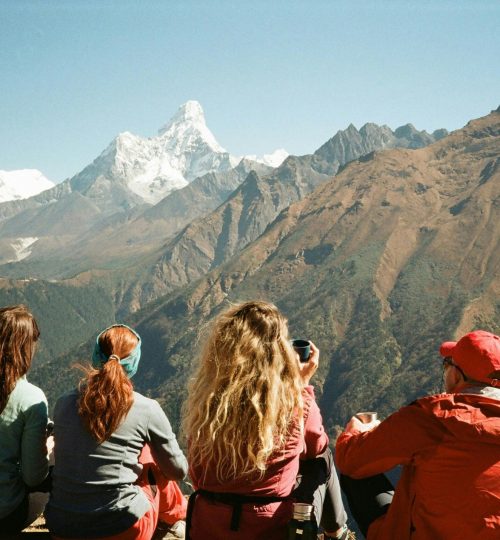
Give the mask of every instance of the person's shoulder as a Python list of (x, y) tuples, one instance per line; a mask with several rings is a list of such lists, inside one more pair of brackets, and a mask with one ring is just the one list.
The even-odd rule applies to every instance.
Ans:
[(16, 384), (13, 392), (16, 397), (25, 404), (28, 405), (41, 402), (47, 402), (46, 397), (42, 389), (35, 385), (31, 383), (23, 376)]
[(304, 404), (309, 403), (315, 401), (315, 395), (314, 386), (312, 385), (307, 385), (302, 388), (302, 398), (304, 402)]
[(138, 392), (134, 391), (134, 402), (133, 407), (140, 409), (155, 410), (161, 409), (160, 404), (155, 400), (147, 397), (143, 395)]
[(69, 406), (67, 405), (72, 404), (78, 400), (79, 394), (78, 389), (73, 389), (64, 393), (57, 398), (55, 405), (56, 409), (60, 409), (62, 407)]
[(412, 411), (420, 411), (420, 414), (435, 416), (440, 410), (448, 410), (456, 405), (453, 394), (445, 393), (440, 393), (421, 397), (401, 409)]
[(145, 422), (148, 426), (152, 423), (163, 423), (166, 416), (160, 404), (155, 400), (147, 397), (139, 393), (134, 391), (134, 402), (128, 416), (129, 416), (130, 420), (136, 422)]

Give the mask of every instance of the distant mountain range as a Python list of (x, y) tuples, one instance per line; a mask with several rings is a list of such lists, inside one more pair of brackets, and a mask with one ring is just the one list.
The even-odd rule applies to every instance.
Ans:
[[(11, 277), (35, 277), (49, 279), (70, 277), (84, 271), (128, 266), (159, 249), (183, 227), (213, 210), (253, 171), (261, 178), (272, 170), (264, 161), (278, 165), (287, 155), (284, 150), (277, 151), (277, 156), (258, 161), (232, 156), (221, 147), (206, 125), (202, 108), (198, 102), (190, 101), (182, 106), (156, 137), (144, 139), (127, 132), (120, 134), (96, 160), (75, 176), (37, 195), (27, 199), (0, 204), (0, 265), (0, 274)], [(416, 130), (409, 124), (392, 132), (389, 127), (367, 124), (358, 131), (352, 126), (336, 135), (311, 156), (291, 157), (278, 168), (274, 184), (295, 181), (294, 167), (301, 169), (302, 185), (293, 188), (268, 216), (274, 216), (277, 208), (281, 209), (304, 195), (320, 181), (337, 172), (338, 168), (351, 160), (375, 150), (393, 147), (422, 147), (444, 135), (445, 129), (431, 135)], [(259, 217), (257, 230), (268, 223)]]
[[(136, 326), (144, 339), (144, 357), (135, 380), (138, 389), (161, 399), (172, 417), (178, 420), (182, 398), (203, 327), (231, 302), (260, 297), (276, 302), (288, 317), (293, 336), (313, 339), (323, 352), (316, 382), (324, 416), (333, 431), (360, 408), (376, 408), (383, 414), (422, 393), (437, 390), (441, 379), (435, 350), (439, 343), (478, 326), (500, 332), (499, 262), (500, 109), (450, 134), (441, 129), (431, 135), (407, 125), (395, 130), (372, 124), (340, 131), (311, 155), (289, 156), (277, 168), (246, 159), (198, 176), (152, 205), (127, 188), (124, 176), (80, 176), (28, 200), (0, 204), (0, 234), (4, 263), (0, 268), (0, 303), (27, 302), (39, 318), (43, 338), (32, 377), (54, 397), (76, 380), (68, 365), (88, 358), (96, 329), (117, 319)], [(39, 238), (24, 248), (24, 259), (8, 263), (6, 253), (15, 240)]]
[[(57, 185), (45, 184), (45, 191), (34, 196), (0, 204), (0, 244), (2, 251), (0, 262), (16, 262), (31, 257), (45, 260), (49, 257), (59, 258), (68, 252), (68, 246), (73, 242), (79, 244), (82, 236), (89, 232), (91, 237), (101, 230), (136, 216), (139, 211), (159, 202), (170, 193), (186, 186), (196, 178), (209, 174), (226, 173), (233, 170), (242, 160), (248, 164), (249, 160), (232, 156), (219, 145), (206, 125), (202, 108), (197, 101), (189, 101), (181, 107), (170, 121), (159, 132), (159, 136), (145, 139), (127, 132), (119, 134), (106, 149), (88, 166), (72, 178)], [(283, 149), (266, 157), (266, 161), (278, 164), (288, 155)], [(6, 178), (17, 178), (18, 185), (22, 185), (22, 171), (12, 171)], [(6, 186), (4, 199), (12, 198)], [(49, 277), (58, 277), (57, 268), (52, 276), (48, 271)], [(253, 162), (260, 171), (260, 162)], [(0, 183), (0, 198), (3, 188)], [(234, 176), (239, 177), (240, 173), (236, 172)]]

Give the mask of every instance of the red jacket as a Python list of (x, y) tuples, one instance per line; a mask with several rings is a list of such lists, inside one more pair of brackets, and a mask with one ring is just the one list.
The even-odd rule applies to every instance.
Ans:
[[(253, 482), (248, 479), (238, 479), (221, 484), (216, 479), (213, 465), (209, 463), (202, 467), (190, 467), (190, 475), (195, 487), (219, 493), (235, 493), (256, 496), (288, 496), (293, 489), (298, 471), (300, 458), (312, 458), (323, 452), (328, 444), (328, 437), (324, 430), (320, 413), (314, 398), (313, 386), (307, 386), (304, 392), (304, 406), (305, 422), (303, 436), (298, 425), (292, 427), (290, 436), (283, 451), (276, 454), (269, 460), (267, 470), (262, 478), (257, 478)], [(230, 531), (232, 507), (207, 500), (203, 496), (198, 496), (195, 504), (190, 532), (192, 540), (284, 540), (286, 533), (286, 525), (292, 517), (292, 500), (277, 502), (259, 506), (248, 504), (243, 505), (238, 532)]]
[(384, 472), (399, 464), (405, 465), (392, 503), (387, 514), (373, 523), (368, 530), (368, 540), (500, 540), (500, 393), (491, 388), (493, 397), (478, 394), (482, 390), (469, 388), (454, 394), (442, 394), (423, 398), (397, 411), (372, 431), (361, 433), (357, 431), (343, 432), (337, 441), (336, 458), (339, 469), (345, 474), (354, 478), (361, 478)]

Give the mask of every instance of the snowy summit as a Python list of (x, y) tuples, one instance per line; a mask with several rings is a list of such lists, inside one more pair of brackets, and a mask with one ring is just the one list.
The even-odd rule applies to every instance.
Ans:
[(48, 189), (52, 188), (55, 184), (44, 176), (39, 170), (33, 169), (23, 169), (19, 170), (9, 171), (0, 170), (0, 202), (3, 202), (28, 198)]
[(180, 107), (177, 112), (169, 122), (164, 127), (160, 129), (158, 135), (166, 140), (171, 140), (175, 138), (179, 138), (185, 146), (191, 144), (196, 143), (196, 139), (200, 139), (206, 144), (215, 152), (223, 153), (227, 151), (219, 145), (211, 131), (207, 127), (203, 110), (199, 102), (191, 100)]
[[(108, 177), (119, 177), (124, 181), (129, 190), (146, 202), (154, 205), (173, 191), (182, 188), (196, 178), (209, 173), (225, 171), (235, 167), (243, 159), (230, 154), (219, 144), (206, 124), (204, 112), (199, 102), (191, 100), (182, 105), (167, 124), (160, 129), (156, 137), (143, 138), (128, 132), (121, 133), (95, 161), (98, 174)], [(289, 155), (285, 150), (280, 149), (273, 153), (253, 160), (276, 167)]]
[(234, 167), (239, 161), (220, 146), (207, 126), (201, 105), (196, 101), (189, 101), (180, 107), (174, 116), (159, 132), (158, 136), (145, 139), (128, 132), (121, 133), (99, 157), (96, 161), (100, 174), (116, 176), (123, 178), (128, 188), (146, 202), (154, 204), (158, 202), (172, 191), (183, 187), (196, 178), (210, 172), (224, 171)]

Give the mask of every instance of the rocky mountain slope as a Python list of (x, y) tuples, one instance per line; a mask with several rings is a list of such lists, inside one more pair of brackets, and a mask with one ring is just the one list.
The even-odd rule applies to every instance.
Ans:
[[(322, 351), (316, 382), (324, 416), (331, 429), (342, 424), (356, 410), (373, 408), (384, 414), (423, 393), (439, 390), (441, 375), (437, 354), (439, 343), (477, 327), (500, 332), (499, 274), (500, 202), (500, 110), (473, 122), (438, 142), (422, 149), (397, 149), (374, 153), (349, 164), (336, 176), (311, 187), (309, 195), (283, 208), (238, 251), (217, 251), (207, 235), (207, 245), (198, 242), (193, 252), (203, 248), (213, 262), (221, 254), (219, 265), (207, 264), (206, 274), (145, 307), (128, 320), (143, 336), (144, 358), (135, 382), (139, 390), (161, 398), (173, 418), (177, 418), (200, 338), (206, 323), (230, 302), (263, 297), (277, 303), (289, 319), (292, 336), (313, 339)], [(258, 176), (253, 173), (224, 205), (230, 215), (237, 215), (237, 235), (226, 234), (224, 246), (245, 238), (244, 232), (255, 230), (251, 224), (255, 213), (244, 197), (253, 190), (252, 201), (271, 200), (289, 188), (269, 185), (266, 194)], [(85, 357), (91, 349), (88, 342), (76, 351), (45, 366), (45, 375), (77, 357)], [(219, 209), (209, 219), (220, 220), (222, 230), (224, 212)]]
[[(171, 193), (154, 206), (138, 207), (122, 213), (115, 213), (106, 220), (100, 221), (86, 232), (70, 237), (58, 235), (44, 238), (44, 242), (36, 244), (31, 255), (20, 262), (11, 263), (0, 267), (0, 273), (8, 276), (17, 277), (26, 275), (46, 279), (64, 279), (91, 270), (98, 276), (102, 274), (101, 270), (111, 271), (117, 268), (129, 267), (135, 262), (140, 267), (135, 271), (142, 273), (141, 268), (148, 264), (149, 254), (154, 253), (170, 238), (191, 221), (209, 213), (219, 206), (244, 180), (252, 169), (266, 175), (272, 168), (262, 164), (242, 159), (236, 167), (227, 171), (207, 174), (196, 179), (186, 186)], [(130, 276), (130, 271), (126, 270), (125, 274)]]
[[(283, 209), (306, 195), (320, 183), (328, 179), (337, 162), (343, 165), (345, 156), (334, 154), (330, 155), (291, 156), (276, 170), (252, 161), (242, 160), (235, 169), (203, 175), (183, 188), (171, 193), (154, 206), (139, 203), (127, 210), (118, 210), (105, 218), (86, 193), (72, 192), (70, 183), (64, 183), (26, 203), (39, 207), (17, 210), (19, 214), (3, 221), (3, 232), (14, 226), (36, 227), (55, 232), (37, 242), (37, 237), (21, 238), (16, 252), (22, 259), (0, 267), (0, 273), (13, 277), (0, 294), (2, 305), (22, 301), (30, 305), (36, 314), (49, 322), (60, 318), (75, 323), (74, 317), (94, 311), (122, 319), (130, 313), (178, 287), (183, 287), (229, 259), (258, 237)], [(85, 321), (73, 334), (75, 340), (84, 340), (101, 326), (100, 319), (81, 315)], [(57, 325), (48, 324), (49, 339), (71, 350), (73, 339), (58, 341)], [(41, 348), (38, 357), (40, 365), (63, 350), (50, 348), (46, 355)], [(372, 146), (360, 147), (356, 136), (347, 155), (352, 156)], [(35, 276), (45, 279), (30, 280), (31, 287), (18, 286), (26, 282), (16, 278)], [(3, 245), (12, 248), (16, 245), (12, 237), (2, 237)], [(90, 218), (96, 222), (85, 230), (86, 222)], [(0, 205), (0, 211), (8, 211), (8, 205)], [(68, 293), (69, 287), (77, 287), (76, 293)], [(70, 302), (61, 301), (61, 295), (68, 297)], [(332, 140), (343, 137), (340, 131)], [(81, 294), (87, 286), (89, 295)], [(377, 143), (373, 135), (370, 144)], [(55, 282), (54, 277), (65, 280)], [(350, 144), (347, 138), (344, 148)], [(183, 227), (187, 227), (173, 237)]]
[[(145, 140), (129, 133), (121, 133), (94, 162), (74, 177), (39, 195), (26, 200), (0, 204), (0, 264), (8, 265), (0, 268), (0, 274), (11, 277), (66, 278), (93, 268), (108, 268), (129, 265), (162, 246), (165, 241), (188, 223), (214, 209), (240, 184), (252, 169), (262, 178), (271, 170), (256, 161), (243, 160), (240, 166), (232, 168), (239, 160), (222, 149), (206, 125), (203, 112), (199, 103), (192, 101), (182, 106), (173, 118), (156, 136)], [(393, 132), (386, 126), (367, 124), (358, 131), (352, 126), (338, 133), (312, 156), (291, 157), (272, 182), (280, 182), (283, 176), (294, 178), (294, 167), (301, 169), (302, 176), (323, 174), (326, 179), (348, 161), (377, 149), (394, 146), (425, 146), (437, 136), (417, 131), (409, 124)], [(279, 163), (287, 153), (281, 150), (276, 153)], [(189, 190), (190, 184), (197, 175), (202, 179)], [(305, 194), (304, 189), (298, 189), (294, 201)], [(275, 162), (276, 156), (271, 154), (267, 159)], [(104, 250), (107, 258), (100, 256)], [(261, 228), (267, 223), (261, 220)]]
[(134, 311), (144, 304), (194, 280), (227, 260), (261, 235), (268, 225), (278, 216), (280, 212), (294, 202), (303, 198), (321, 183), (328, 179), (350, 160), (366, 155), (373, 151), (395, 146), (408, 147), (423, 147), (446, 133), (444, 129), (437, 134), (429, 135), (425, 132), (418, 132), (410, 125), (404, 126), (393, 132), (386, 126), (379, 127), (374, 124), (367, 124), (358, 131), (351, 125), (346, 131), (340, 131), (312, 155), (298, 156), (289, 156), (282, 165), (266, 175), (258, 174), (255, 169), (226, 201), (212, 213), (192, 222), (183, 230), (158, 250), (158, 255), (142, 262), (142, 271), (134, 272), (138, 278), (130, 279), (130, 272), (120, 281), (122, 293), (117, 300), (121, 312)]

